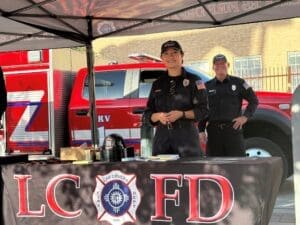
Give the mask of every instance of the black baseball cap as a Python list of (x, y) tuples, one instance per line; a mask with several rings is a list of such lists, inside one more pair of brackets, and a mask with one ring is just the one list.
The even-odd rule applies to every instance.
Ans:
[(171, 40), (168, 41), (162, 44), (161, 49), (161, 54), (165, 52), (166, 51), (168, 50), (166, 49), (172, 48), (174, 49), (182, 52), (182, 49), (180, 45), (177, 41)]
[(217, 62), (222, 61), (227, 62), (227, 59), (225, 55), (221, 54), (218, 54), (214, 56), (213, 60), (213, 64), (215, 64)]

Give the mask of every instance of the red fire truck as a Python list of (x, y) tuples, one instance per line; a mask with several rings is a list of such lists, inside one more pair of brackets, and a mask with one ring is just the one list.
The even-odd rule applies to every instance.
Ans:
[[(6, 151), (13, 152), (36, 152), (40, 153), (50, 149), (54, 153), (62, 146), (75, 146), (84, 143), (89, 144), (91, 139), (88, 94), (87, 68), (82, 68), (75, 77), (73, 71), (64, 70), (56, 66), (55, 58), (51, 50), (27, 51), (4, 53), (0, 53), (0, 61), (5, 75), (8, 94), (8, 106), (4, 121)], [(96, 102), (97, 108), (97, 125), (101, 144), (104, 137), (112, 133), (120, 134), (125, 140), (127, 145), (133, 145), (138, 153), (141, 147), (141, 130), (142, 122), (141, 117), (144, 110), (149, 92), (153, 81), (164, 72), (164, 67), (158, 60), (148, 59), (132, 56), (133, 59), (138, 59), (139, 63), (103, 65), (95, 67)], [(291, 119), (290, 111), (291, 103), (291, 93), (257, 92), (260, 103), (256, 113), (244, 128), (244, 135), (246, 139), (247, 155), (252, 156), (264, 157), (271, 156), (280, 156), (283, 160), (285, 174), (289, 176), (292, 172)], [(205, 81), (211, 78), (204, 72), (192, 71)], [(66, 63), (73, 63), (68, 59), (64, 59)], [(187, 66), (186, 69), (191, 71), (193, 69)]]
[[(22, 152), (30, 152), (40, 153), (50, 149), (56, 149), (65, 144), (65, 136), (68, 130), (66, 120), (68, 102), (73, 80), (72, 72), (52, 67), (54, 64), (51, 51), (47, 50), (42, 51), (25, 51), (2, 53), (0, 55), (0, 60), (4, 73), (6, 82), (8, 106), (3, 120), (4, 136), (2, 146), (6, 146), (6, 151), (15, 153)], [(3, 144), (4, 140), (7, 143)]]

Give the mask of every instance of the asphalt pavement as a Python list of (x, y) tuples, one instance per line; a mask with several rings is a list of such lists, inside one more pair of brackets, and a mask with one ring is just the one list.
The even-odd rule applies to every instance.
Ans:
[(278, 194), (276, 202), (271, 219), (269, 225), (295, 225), (295, 211), (294, 190), (294, 186), (293, 177), (288, 178), (285, 183), (281, 186), (279, 194)]

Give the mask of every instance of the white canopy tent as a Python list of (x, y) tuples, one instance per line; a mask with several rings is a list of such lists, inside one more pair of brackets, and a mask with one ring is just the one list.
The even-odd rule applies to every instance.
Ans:
[(95, 123), (96, 114), (95, 105), (95, 89), (93, 67), (92, 41), (102, 37), (156, 33), (166, 31), (196, 29), (256, 22), (300, 17), (300, 0), (241, 1), (221, 0), (174, 0), (170, 1), (162, 0), (83, 0), (0, 0), (0, 51), (21, 50), (82, 46), (86, 46), (89, 72), (89, 78), (92, 137), (93, 146), (99, 146), (99, 140)]
[(300, 0), (294, 0), (248, 1), (246, 0), (239, 1), (223, 0), (174, 0), (170, 1), (156, 0), (147, 1), (143, 0), (31, 0), (1, 0), (0, 5), (0, 11), (1, 15), (0, 20), (0, 50), (8, 50), (54, 48), (77, 46), (84, 45), (97, 38), (114, 35), (114, 36), (155, 33), (166, 31), (207, 28), (211, 27), (238, 24), (298, 17), (300, 13)]

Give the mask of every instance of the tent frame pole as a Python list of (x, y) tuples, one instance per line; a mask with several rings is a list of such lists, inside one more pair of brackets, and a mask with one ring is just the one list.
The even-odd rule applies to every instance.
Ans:
[[(88, 41), (86, 44), (86, 51), (87, 63), (88, 77), (89, 97), (89, 107), (90, 107), (89, 111), (90, 115), (91, 133), (92, 148), (97, 149), (99, 149), (99, 135), (97, 125), (97, 117), (96, 106), (95, 87), (95, 83), (94, 62), (94, 54), (93, 50), (92, 41)], [(92, 19), (88, 19), (88, 32), (90, 37), (92, 37)], [(91, 39), (88, 40), (92, 40), (92, 38)]]

